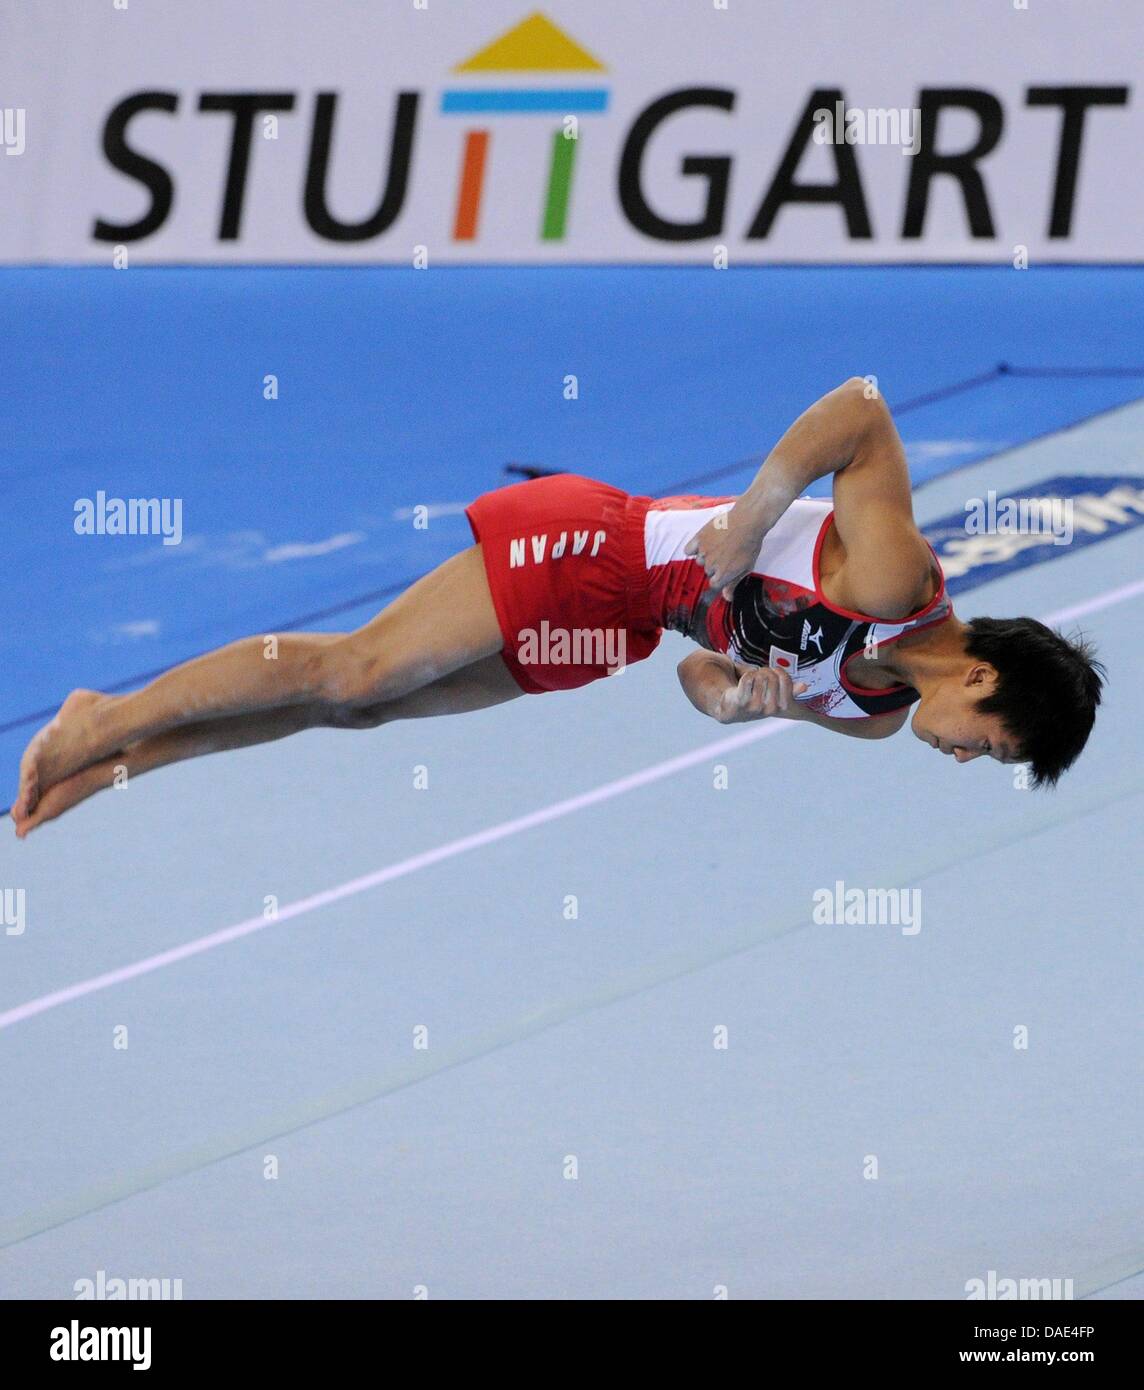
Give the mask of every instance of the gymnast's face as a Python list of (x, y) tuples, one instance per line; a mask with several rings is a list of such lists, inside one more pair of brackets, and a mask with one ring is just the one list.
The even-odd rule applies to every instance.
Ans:
[(998, 715), (981, 713), (979, 703), (991, 693), (996, 680), (996, 670), (986, 663), (977, 663), (964, 677), (951, 677), (942, 681), (922, 697), (911, 720), (911, 728), (915, 736), (936, 750), (963, 763), (985, 756), (1004, 763), (1022, 762), (1014, 738), (1006, 729)]

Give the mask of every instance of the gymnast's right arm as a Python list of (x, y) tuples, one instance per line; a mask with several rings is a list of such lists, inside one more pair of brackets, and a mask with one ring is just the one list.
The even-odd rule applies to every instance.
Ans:
[[(711, 588), (719, 590), (729, 599), (736, 584), (754, 565), (762, 539), (789, 507), (814, 481), (831, 474), (839, 474), (870, 451), (875, 438), (894, 429), (887, 408), (875, 390), (863, 378), (853, 377), (815, 402), (787, 430), (764, 461), (754, 481), (729, 511), (710, 521), (688, 544), (684, 552), (695, 557), (705, 570)], [(903, 464), (907, 508), (909, 501), (909, 480)]]

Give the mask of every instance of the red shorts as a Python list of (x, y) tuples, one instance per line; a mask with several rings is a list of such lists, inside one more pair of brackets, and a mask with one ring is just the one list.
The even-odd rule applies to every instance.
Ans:
[(504, 642), (503, 660), (522, 690), (528, 693), (577, 688), (650, 656), (659, 643), (663, 630), (653, 619), (644, 548), (644, 519), (651, 500), (578, 475), (562, 474), (516, 484), (482, 495), (466, 511), (474, 536), (481, 545), (486, 573)]

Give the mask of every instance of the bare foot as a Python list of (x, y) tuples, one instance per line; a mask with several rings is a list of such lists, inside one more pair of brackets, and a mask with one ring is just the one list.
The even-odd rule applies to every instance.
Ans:
[(84, 765), (84, 738), (92, 706), (107, 698), (98, 692), (86, 690), (75, 690), (67, 697), (54, 718), (37, 733), (29, 743), (21, 760), (18, 794), (12, 808), (13, 819), (18, 822), (32, 816), (41, 797), (57, 782), (69, 776)]
[(123, 753), (119, 752), (106, 760), (92, 765), (57, 782), (45, 791), (30, 814), (18, 814), (15, 806), (11, 813), (18, 838), (23, 839), (33, 830), (46, 822), (54, 819), (97, 792), (114, 784), (117, 769), (123, 767)]

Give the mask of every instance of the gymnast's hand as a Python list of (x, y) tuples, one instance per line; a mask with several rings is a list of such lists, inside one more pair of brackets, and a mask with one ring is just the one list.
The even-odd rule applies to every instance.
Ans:
[(790, 673), (779, 669), (766, 667), (753, 667), (743, 671), (737, 683), (729, 685), (718, 694), (711, 711), (712, 716), (720, 723), (727, 724), (752, 721), (791, 712), (796, 696), (808, 689), (805, 681), (793, 682)]
[(724, 598), (730, 601), (737, 583), (752, 570), (757, 560), (762, 539), (781, 514), (782, 509), (759, 505), (745, 495), (728, 511), (713, 518), (687, 543), (684, 553), (695, 558), (705, 571), (711, 588), (721, 591)]

